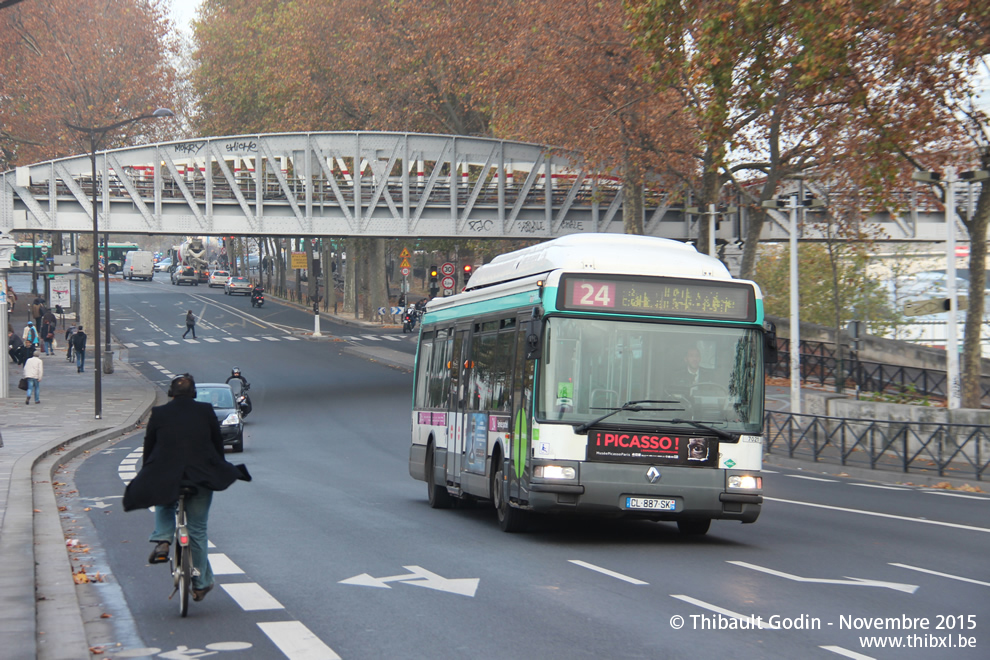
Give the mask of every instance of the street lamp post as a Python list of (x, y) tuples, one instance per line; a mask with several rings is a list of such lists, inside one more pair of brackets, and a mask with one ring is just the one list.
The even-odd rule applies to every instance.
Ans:
[[(165, 108), (158, 108), (153, 113), (141, 115), (120, 121), (110, 125), (101, 127), (82, 127), (65, 122), (68, 128), (89, 134), (92, 183), (92, 203), (93, 225), (92, 233), (93, 247), (93, 264), (92, 268), (93, 288), (94, 358), (93, 370), (94, 378), (95, 419), (102, 419), (102, 367), (99, 282), (99, 236), (96, 157), (97, 148), (108, 132), (139, 121), (152, 118), (173, 117), (175, 113)], [(108, 353), (110, 346), (109, 321), (109, 285), (107, 281), (106, 285), (107, 327), (107, 347)]]
[(791, 413), (802, 415), (800, 363), (800, 320), (797, 241), (798, 233), (798, 209), (806, 207), (822, 207), (825, 203), (815, 198), (801, 199), (801, 194), (790, 195), (788, 200), (776, 199), (762, 201), (763, 208), (789, 209), (789, 245), (790, 317), (789, 321), (790, 327), (789, 349)]
[(941, 182), (945, 183), (946, 253), (946, 293), (949, 303), (946, 322), (946, 365), (947, 387), (947, 408), (952, 409), (961, 409), (961, 383), (959, 359), (957, 318), (958, 306), (956, 283), (955, 227), (956, 223), (955, 184), (960, 181), (982, 181), (990, 177), (990, 173), (980, 170), (957, 173), (954, 166), (945, 168), (944, 174), (928, 171), (917, 171), (912, 174), (912, 178), (917, 181), (930, 184), (937, 184)]

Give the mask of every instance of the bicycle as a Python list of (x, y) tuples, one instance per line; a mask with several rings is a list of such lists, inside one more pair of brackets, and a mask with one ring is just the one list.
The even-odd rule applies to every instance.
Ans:
[(180, 616), (187, 617), (189, 598), (192, 589), (191, 583), (196, 571), (193, 566), (187, 526), (185, 506), (187, 497), (194, 495), (198, 492), (196, 488), (191, 486), (181, 486), (180, 495), (175, 512), (175, 529), (172, 546), (174, 550), (169, 561), (173, 582), (173, 590), (169, 597), (169, 601), (178, 591)]

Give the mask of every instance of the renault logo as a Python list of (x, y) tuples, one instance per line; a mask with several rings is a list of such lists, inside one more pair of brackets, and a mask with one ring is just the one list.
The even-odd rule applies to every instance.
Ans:
[(655, 483), (661, 478), (661, 474), (659, 469), (655, 466), (651, 466), (647, 472), (646, 475), (650, 483)]

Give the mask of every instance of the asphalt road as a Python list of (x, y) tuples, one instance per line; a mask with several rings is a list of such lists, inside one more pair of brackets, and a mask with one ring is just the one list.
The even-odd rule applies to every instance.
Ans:
[[(990, 650), (990, 563), (985, 560), (990, 531), (990, 497), (784, 470), (765, 474), (766, 503), (760, 520), (751, 525), (715, 521), (706, 538), (683, 538), (673, 524), (575, 519), (543, 519), (526, 535), (503, 534), (486, 504), (431, 511), (424, 484), (407, 476), (411, 374), (347, 353), (345, 346), (365, 341), (411, 352), (415, 344), (398, 330), (368, 331), (322, 325), (342, 341), (316, 341), (287, 334), (286, 329), (311, 327), (312, 315), (274, 305), (252, 311), (249, 301), (206, 289), (131, 282), (113, 285), (114, 334), (128, 345), (128, 360), (163, 385), (171, 374), (191, 371), (199, 381), (223, 380), (237, 363), (251, 382), (255, 410), (247, 420), (244, 452), (227, 458), (248, 465), (255, 479), (215, 495), (209, 532), (218, 588), (180, 620), (165, 567), (147, 565), (152, 513), (120, 511), (123, 480), (139, 461), (140, 433), (73, 464), (62, 488), (66, 524), (86, 548), (87, 573), (106, 577), (94, 586), (89, 640), (107, 657), (332, 658), (716, 658), (986, 658)], [(201, 317), (196, 344), (180, 341), (187, 308)], [(898, 649), (869, 647), (876, 643), (903, 645)]]

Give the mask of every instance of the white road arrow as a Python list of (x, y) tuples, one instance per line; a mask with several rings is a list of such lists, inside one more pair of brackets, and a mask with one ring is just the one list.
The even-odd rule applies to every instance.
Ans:
[(727, 563), (788, 579), (797, 582), (827, 584), (834, 584), (888, 588), (906, 593), (913, 594), (919, 587), (915, 585), (864, 579), (845, 576), (845, 580), (817, 578), (807, 578), (739, 561), (728, 561)]
[(122, 330), (125, 332), (131, 332), (135, 329), (134, 328), (126, 327)]
[(474, 597), (480, 578), (448, 579), (417, 566), (413, 565), (402, 567), (411, 572), (407, 574), (376, 578), (366, 573), (339, 581), (339, 583), (380, 588), (392, 588), (387, 584), (391, 582), (401, 582), (407, 584), (470, 597)]

